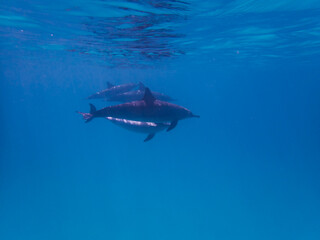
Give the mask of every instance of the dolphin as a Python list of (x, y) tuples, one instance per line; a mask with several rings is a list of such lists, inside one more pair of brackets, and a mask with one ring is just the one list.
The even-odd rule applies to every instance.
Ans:
[[(108, 101), (123, 102), (128, 102), (140, 100), (143, 98), (145, 91), (146, 90), (142, 90), (138, 89), (140, 90), (131, 91), (111, 96), (107, 98)], [(152, 91), (152, 95), (157, 99), (163, 101), (172, 101), (175, 99), (173, 99), (169, 96), (162, 93), (160, 93)]]
[[(144, 142), (146, 142), (150, 140), (154, 137), (156, 133), (165, 129), (169, 127), (171, 123), (162, 123), (146, 122), (129, 120), (110, 117), (105, 118), (114, 124), (128, 130), (141, 133), (145, 133), (148, 134), (146, 138), (145, 137)], [(85, 113), (77, 111), (80, 114), (85, 118), (87, 117), (89, 113)]]
[(86, 113), (83, 117), (86, 121), (86, 123), (97, 117), (109, 117), (132, 120), (136, 121), (153, 122), (159, 123), (170, 122), (170, 126), (168, 127), (167, 131), (169, 131), (176, 127), (178, 121), (187, 118), (195, 117), (199, 118), (199, 116), (194, 114), (189, 110), (185, 108), (178, 105), (163, 101), (157, 100), (152, 94), (149, 88), (145, 88), (145, 94), (142, 100), (106, 107), (97, 111), (96, 108), (93, 104), (90, 104), (90, 113)]
[(107, 82), (108, 88), (106, 89), (89, 96), (89, 97), (86, 98), (88, 99), (107, 98), (119, 94), (127, 92), (137, 87), (139, 85), (135, 83), (122, 84), (120, 85), (112, 85), (111, 83)]

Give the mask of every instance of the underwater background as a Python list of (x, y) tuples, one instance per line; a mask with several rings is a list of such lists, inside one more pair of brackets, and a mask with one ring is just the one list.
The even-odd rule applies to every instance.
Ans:
[[(316, 0), (267, 0), (202, 0), (161, 0), (83, 1), (13, 0), (2, 2), (0, 8), (0, 120), (0, 240), (83, 239), (146, 239), (253, 239), (289, 239), (320, 240), (320, 2)], [(152, 90), (165, 93), (176, 99), (175, 103), (188, 108), (202, 117), (182, 120), (175, 129), (158, 133), (150, 142), (143, 143), (144, 135), (124, 130), (103, 119), (96, 119), (86, 124), (75, 111), (89, 112), (89, 101), (101, 108), (114, 103), (86, 100), (89, 95), (106, 88), (106, 81), (117, 84), (142, 82)]]

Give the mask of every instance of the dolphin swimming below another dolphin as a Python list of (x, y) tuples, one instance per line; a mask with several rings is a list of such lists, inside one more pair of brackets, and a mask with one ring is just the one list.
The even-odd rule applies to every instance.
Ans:
[(165, 123), (170, 122), (170, 125), (167, 131), (171, 130), (177, 125), (178, 121), (187, 118), (195, 117), (199, 117), (198, 115), (194, 115), (191, 111), (185, 108), (178, 105), (163, 101), (157, 100), (152, 94), (149, 88), (146, 88), (144, 96), (142, 100), (125, 103), (113, 106), (106, 107), (97, 111), (94, 105), (90, 104), (90, 112), (83, 115), (84, 119), (88, 122), (95, 118), (100, 117), (110, 117), (130, 120), (148, 122)]
[(87, 99), (93, 99), (106, 98), (114, 96), (118, 94), (124, 93), (129, 91), (137, 87), (139, 85), (135, 83), (122, 84), (120, 85), (112, 85), (111, 83), (107, 82), (108, 86), (108, 88), (106, 89), (89, 96)]
[[(150, 140), (154, 137), (156, 133), (170, 127), (170, 123), (163, 123), (145, 122), (122, 119), (110, 117), (105, 118), (114, 124), (125, 129), (135, 132), (144, 133), (148, 134), (144, 141), (145, 142)], [(88, 113), (85, 113), (77, 111), (80, 114), (85, 118), (88, 116)]]

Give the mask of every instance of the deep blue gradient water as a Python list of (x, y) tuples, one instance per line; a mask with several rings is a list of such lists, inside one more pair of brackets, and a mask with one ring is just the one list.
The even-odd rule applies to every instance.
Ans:
[[(0, 180), (0, 240), (108, 239), (117, 240), (182, 239), (221, 240), (228, 239), (265, 240), (276, 239), (319, 240), (320, 234), (320, 2), (315, 0), (293, 1), (232, 0), (200, 1), (193, 0), (105, 1), (47, 1), (32, 0), (2, 2), (0, 9), (0, 91), (1, 95)], [(143, 143), (144, 135), (124, 130), (103, 119), (96, 119), (86, 125), (76, 111), (89, 111), (87, 96), (106, 87), (107, 81), (117, 84), (141, 81), (155, 91), (164, 92), (177, 99), (176, 103), (186, 107), (202, 117), (180, 121), (174, 130), (157, 134), (150, 142)], [(99, 108), (111, 104), (98, 100), (92, 102)]]

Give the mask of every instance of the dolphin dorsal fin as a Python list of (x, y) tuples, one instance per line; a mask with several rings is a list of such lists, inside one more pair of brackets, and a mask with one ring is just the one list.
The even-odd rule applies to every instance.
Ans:
[(147, 104), (148, 105), (152, 105), (156, 99), (155, 98), (152, 94), (149, 88), (145, 88), (145, 93), (143, 99)]
[(138, 83), (139, 90), (143, 91), (144, 89), (145, 91), (146, 86), (141, 82)]
[(115, 86), (112, 84), (111, 84), (108, 80), (107, 83), (107, 88), (111, 88)]

